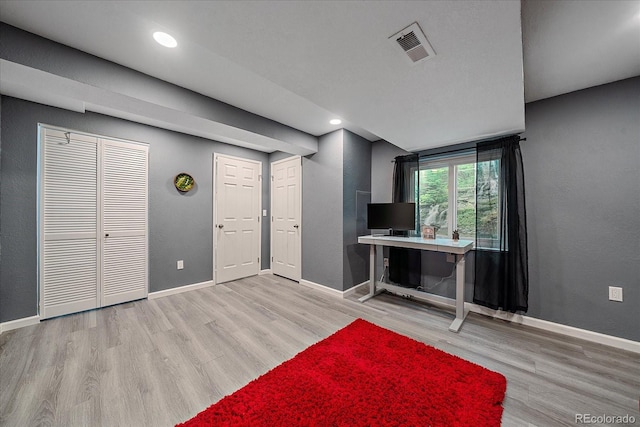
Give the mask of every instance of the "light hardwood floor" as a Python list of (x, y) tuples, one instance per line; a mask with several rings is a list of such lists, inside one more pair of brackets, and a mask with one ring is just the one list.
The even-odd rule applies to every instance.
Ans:
[(453, 314), (427, 305), (384, 294), (361, 305), (354, 296), (344, 300), (275, 276), (265, 275), (152, 300), (144, 300), (44, 321), (37, 325), (3, 333), (0, 337), (0, 426), (170, 426), (188, 419), (211, 404), (359, 317), (464, 358), (505, 375), (508, 382), (503, 419), (503, 426), (575, 426), (575, 414), (610, 415), (633, 415), (640, 426), (640, 355), (470, 314), (458, 335), (447, 331)]

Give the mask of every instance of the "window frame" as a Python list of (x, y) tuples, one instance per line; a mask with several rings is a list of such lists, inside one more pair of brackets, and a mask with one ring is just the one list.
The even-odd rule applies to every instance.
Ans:
[[(449, 233), (458, 228), (458, 186), (457, 173), (459, 165), (474, 164), (474, 174), (477, 174), (477, 157), (475, 152), (471, 153), (468, 152), (463, 154), (455, 154), (441, 157), (429, 160), (429, 159), (420, 160), (416, 173), (413, 175), (415, 192), (418, 197), (415, 201), (417, 205), (417, 212), (420, 212), (419, 187), (415, 186), (415, 179), (418, 179), (418, 185), (420, 185), (420, 170), (435, 169), (448, 167), (448, 177), (447, 181), (448, 191), (447, 224)], [(493, 248), (489, 247), (477, 246), (477, 236), (467, 238), (473, 241), (473, 248), (492, 250)], [(498, 186), (498, 200), (502, 202), (502, 186)], [(474, 191), (474, 204), (477, 210), (477, 187)], [(501, 229), (501, 217), (498, 215), (497, 231)], [(421, 226), (423, 218), (419, 218), (419, 226)], [(502, 178), (499, 174), (498, 178), (501, 182)]]

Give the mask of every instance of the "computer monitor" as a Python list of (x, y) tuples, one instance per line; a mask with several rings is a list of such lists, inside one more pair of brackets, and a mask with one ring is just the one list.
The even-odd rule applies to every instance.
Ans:
[(367, 205), (367, 228), (372, 230), (375, 229), (390, 229), (394, 231), (412, 230), (416, 230), (415, 215), (416, 203), (371, 203)]

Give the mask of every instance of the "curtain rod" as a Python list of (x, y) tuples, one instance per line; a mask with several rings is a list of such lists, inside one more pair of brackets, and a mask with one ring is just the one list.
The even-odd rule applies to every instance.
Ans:
[[(521, 137), (518, 141), (518, 142), (527, 141), (527, 138), (525, 137)], [(389, 162), (394, 163), (395, 163), (396, 160), (394, 159)], [(460, 149), (459, 151), (466, 150), (464, 149)], [(420, 155), (418, 153), (414, 153), (412, 154), (416, 154)]]

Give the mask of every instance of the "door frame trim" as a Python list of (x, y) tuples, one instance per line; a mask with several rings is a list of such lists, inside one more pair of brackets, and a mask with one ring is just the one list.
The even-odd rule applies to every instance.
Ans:
[[(303, 196), (302, 187), (303, 183), (302, 176), (302, 156), (298, 155), (294, 155), (277, 161), (271, 162), (269, 171), (270, 181), (269, 191), (270, 199), (270, 213), (269, 217), (273, 220), (269, 222), (270, 238), (270, 258), (273, 253), (273, 224), (274, 226), (273, 217), (273, 205), (274, 201), (273, 192), (273, 186), (274, 182), (273, 177), (273, 166), (282, 163), (296, 159), (299, 161), (300, 170), (299, 179), (299, 187), (300, 197), (299, 210), (298, 214), (300, 219), (299, 238), (299, 247), (298, 260), (297, 260), (300, 271), (300, 276), (297, 280), (299, 283), (302, 279), (302, 238), (303, 228), (302, 214)], [(273, 267), (270, 259), (270, 268), (273, 272)]]
[(243, 161), (258, 164), (260, 173), (258, 180), (260, 184), (260, 191), (258, 192), (259, 218), (258, 248), (257, 252), (259, 255), (260, 261), (258, 267), (258, 274), (261, 270), (262, 258), (262, 203), (262, 196), (263, 174), (262, 161), (250, 159), (242, 157), (224, 154), (223, 153), (213, 152), (212, 169), (212, 209), (213, 213), (212, 218), (212, 243), (213, 241), (212, 260), (213, 267), (212, 276), (212, 281), (214, 285), (218, 285), (216, 272), (217, 268), (217, 236), (216, 232), (217, 216), (217, 202), (216, 204), (217, 194), (216, 180), (217, 170), (217, 160), (220, 158), (224, 158)]

